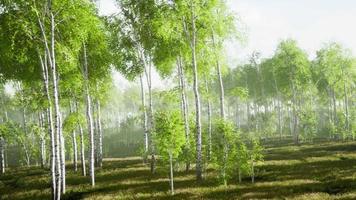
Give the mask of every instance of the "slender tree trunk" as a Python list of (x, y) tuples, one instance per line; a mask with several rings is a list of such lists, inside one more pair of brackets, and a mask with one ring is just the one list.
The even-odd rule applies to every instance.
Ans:
[[(5, 161), (5, 144), (6, 142), (4, 137), (0, 136), (0, 175), (3, 174), (5, 174), (5, 170), (6, 166)], [(6, 123), (7, 119), (7, 113), (5, 109), (5, 115), (6, 115), (5, 119), (2, 120), (2, 123)], [(5, 105), (4, 102), (3, 105)]]
[[(45, 33), (44, 24), (38, 15), (38, 20), (43, 38), (45, 49), (45, 62), (42, 62), (41, 58), (42, 67), (46, 69), (42, 71), (45, 76), (47, 98), (49, 103), (48, 109), (49, 123), (51, 131), (52, 157), (52, 167), (51, 167), (53, 183), (52, 184), (52, 199), (56, 200), (60, 200), (61, 194), (61, 178), (59, 144), (59, 131), (60, 127), (58, 117), (60, 113), (59, 106), (59, 100), (57, 88), (57, 73), (55, 55), (55, 25), (54, 16), (52, 12), (52, 6), (50, 0), (48, 4), (51, 24), (50, 33), (50, 45), (48, 45), (46, 31)], [(54, 114), (55, 118), (53, 127), (52, 112), (52, 102), (50, 97), (49, 88), (49, 71), (47, 67), (47, 57), (51, 68), (52, 74), (53, 87), (54, 107)]]
[[(212, 110), (211, 101), (209, 97), (207, 99), (208, 120), (208, 160), (212, 159), (211, 158), (212, 150), (212, 115), (211, 117)], [(206, 93), (209, 94), (209, 84), (207, 79), (205, 76), (205, 85)]]
[(333, 138), (335, 133), (334, 134), (334, 129), (335, 123), (333, 110), (332, 97), (332, 93), (330, 88), (327, 89), (329, 97), (328, 98), (328, 109), (329, 113), (328, 111), (329, 123), (330, 127), (332, 127), (330, 133), (330, 139), (332, 139)]
[(154, 125), (153, 118), (153, 108), (152, 89), (152, 65), (151, 61), (147, 61), (150, 63), (147, 63), (143, 52), (142, 54), (142, 59), (144, 63), (145, 68), (144, 69), (146, 77), (148, 87), (149, 103), (149, 110), (148, 114), (149, 124), (149, 131), (151, 139), (150, 138), (151, 156), (151, 161), (150, 165), (151, 173), (154, 174), (155, 172), (156, 167), (154, 166), (156, 165), (155, 148), (154, 144), (152, 140), (152, 133)]
[(49, 77), (48, 64), (47, 66), (48, 60), (47, 61), (48, 56), (47, 51), (45, 51), (44, 54), (44, 60), (42, 57), (39, 51), (39, 56), (41, 63), (42, 72), (42, 76), (44, 84), (44, 92), (46, 96), (47, 100), (48, 106), (46, 110), (46, 114), (48, 127), (48, 131), (50, 136), (51, 148), (51, 166), (52, 190), (52, 199), (55, 200), (56, 198), (56, 190), (57, 192), (56, 183), (56, 157), (55, 134), (53, 124), (52, 113), (52, 101), (49, 89)]
[[(21, 147), (22, 145), (25, 155), (25, 159), (27, 167), (29, 167), (31, 163), (29, 162), (31, 161), (30, 154), (27, 144), (27, 141), (26, 143), (21, 139), (20, 138)], [(25, 136), (26, 137), (30, 137), (28, 136), (27, 125), (27, 120), (26, 109), (25, 107), (22, 109), (23, 113), (22, 111), (23, 117), (23, 128)]]
[[(26, 137), (28, 137), (27, 128), (27, 122), (26, 109), (25, 106), (22, 110), (23, 124), (23, 130)], [(25, 159), (27, 167), (31, 166), (30, 165), (30, 160), (26, 144), (21, 140), (21, 143), (25, 153)], [(22, 97), (23, 99), (23, 95), (22, 93)]]
[[(225, 108), (224, 103), (225, 105), (224, 98), (224, 88), (222, 76), (221, 71), (221, 66), (219, 60), (219, 59), (216, 55), (216, 66), (219, 85), (220, 93), (220, 98), (219, 96), (220, 104), (220, 117), (223, 119), (225, 119)], [(213, 44), (215, 51), (217, 51), (216, 46), (214, 33), (213, 32), (212, 37)], [(217, 53), (216, 54), (217, 56)]]
[(41, 168), (44, 168), (46, 164), (46, 149), (45, 140), (44, 136), (41, 136), (40, 143), (40, 150), (41, 164)]
[[(99, 155), (98, 148), (98, 134), (99, 136), (98, 132), (97, 123), (97, 118), (95, 110), (95, 106), (93, 105), (92, 106), (92, 114), (93, 118), (94, 138), (94, 166), (98, 166), (98, 153)], [(93, 98), (91, 101), (95, 104)]]
[(19, 140), (19, 144), (21, 145), (23, 150), (25, 154), (25, 158), (26, 166), (29, 167), (30, 165), (30, 156), (28, 148), (25, 142), (21, 137)]
[(173, 157), (171, 151), (169, 155), (170, 167), (170, 183), (171, 191), (171, 195), (174, 195), (174, 185), (173, 170)]
[[(45, 134), (41, 132), (40, 139), (40, 156), (41, 164), (41, 168), (44, 168), (46, 163), (46, 156), (45, 135), (42, 134)], [(41, 130), (45, 130), (44, 119), (44, 115), (41, 111), (39, 114), (39, 123)]]
[[(77, 139), (77, 135), (75, 130), (73, 130), (72, 133), (72, 137), (73, 153), (73, 161), (74, 171), (77, 172), (78, 170), (78, 156)], [(73, 106), (72, 102), (70, 102), (70, 112), (73, 113), (75, 112)]]
[(278, 103), (278, 130), (280, 138), (281, 141), (282, 139), (282, 133), (283, 132), (282, 128), (283, 130), (282, 125), (282, 110), (281, 99), (279, 95), (278, 97), (278, 101), (277, 99)]
[(50, 13), (51, 25), (51, 47), (50, 52), (48, 49), (48, 53), (50, 57), (50, 61), (51, 66), (53, 87), (54, 109), (54, 114), (55, 120), (54, 118), (55, 142), (56, 166), (56, 199), (60, 199), (62, 188), (61, 190), (62, 183), (61, 185), (62, 176), (61, 171), (62, 173), (61, 167), (60, 156), (61, 158), (60, 147), (60, 131), (61, 127), (60, 122), (60, 117), (59, 96), (58, 91), (57, 74), (57, 70), (55, 56), (55, 26), (54, 17), (53, 13)]
[(54, 118), (55, 116), (54, 122), (55, 126), (54, 127), (56, 135), (55, 143), (56, 159), (56, 170), (57, 188), (56, 195), (57, 199), (60, 199), (62, 188), (62, 182), (61, 184), (62, 176), (61, 163), (60, 156), (61, 158), (60, 147), (61, 143), (60, 142), (60, 115), (59, 98), (57, 85), (57, 71), (55, 63), (54, 50), (55, 41), (54, 40), (54, 18), (52, 13), (51, 19), (52, 23), (51, 22), (52, 28), (51, 34), (52, 36), (51, 44), (52, 50), (51, 56), (52, 58), (52, 63), (51, 67), (52, 73), (53, 88), (54, 108)]
[(196, 178), (199, 183), (203, 180), (203, 174), (202, 151), (202, 142), (201, 119), (201, 107), (199, 90), (198, 69), (196, 55), (196, 46), (197, 42), (196, 29), (196, 21), (195, 6), (193, 1), (190, 2), (191, 21), (190, 26), (191, 24), (190, 30), (188, 30), (187, 23), (185, 17), (182, 18), (183, 28), (187, 38), (190, 44), (190, 48), (192, 57), (193, 81), (193, 90), (195, 99), (196, 131)]
[[(198, 182), (202, 181), (203, 177), (202, 171), (203, 173), (202, 152), (202, 142), (201, 121), (201, 107), (199, 90), (198, 69), (196, 57), (196, 39), (197, 41), (196, 32), (196, 21), (195, 8), (193, 4), (193, 2), (191, 2), (191, 34), (188, 34), (187, 28), (186, 31), (187, 35), (191, 35), (189, 36), (191, 37), (187, 36), (190, 41), (190, 45), (192, 57), (193, 79), (193, 88), (195, 100), (196, 128), (196, 178)], [(183, 19), (184, 25), (185, 28), (186, 23)]]
[(77, 171), (78, 169), (78, 155), (76, 136), (77, 138), (76, 133), (76, 131), (74, 131), (76, 130), (72, 131), (72, 137), (73, 153), (73, 161), (74, 171)]
[(333, 110), (334, 118), (333, 116), (334, 121), (334, 125), (337, 126), (338, 124), (337, 109), (336, 101), (336, 97), (334, 89), (332, 89), (332, 96)]
[(6, 168), (10, 167), (8, 165), (8, 153), (6, 141), (5, 139), (4, 155), (5, 153), (4, 157), (5, 155), (5, 161), (4, 159), (5, 163), (5, 171), (6, 169)]
[[(50, 103), (47, 109), (47, 118), (49, 126), (50, 137), (51, 143), (51, 165), (52, 185), (52, 199), (57, 199), (57, 193), (58, 187), (57, 189), (58, 180), (57, 182), (58, 177), (57, 170), (56, 164), (57, 166), (57, 158), (56, 143), (55, 130), (53, 125), (52, 110), (52, 104)], [(49, 92), (47, 89), (47, 98), (50, 98)], [(48, 101), (51, 102), (51, 99)]]
[(5, 164), (5, 139), (2, 137), (0, 137), (0, 174), (5, 174), (5, 167), (6, 169)]
[(83, 44), (84, 58), (84, 76), (86, 84), (85, 83), (86, 99), (86, 111), (88, 127), (89, 137), (89, 141), (90, 145), (89, 146), (90, 150), (89, 157), (89, 167), (91, 180), (91, 184), (94, 188), (95, 184), (95, 168), (94, 163), (95, 159), (94, 154), (95, 156), (94, 141), (94, 131), (92, 114), (91, 107), (91, 101), (89, 87), (89, 78), (88, 69), (87, 56), (87, 52), (85, 43)]
[(146, 101), (144, 87), (142, 75), (141, 73), (140, 77), (141, 95), (142, 104), (143, 116), (143, 120), (144, 138), (144, 162), (146, 162), (147, 156), (149, 149), (148, 131), (148, 126), (146, 105)]
[[(7, 166), (8, 168), (7, 156), (6, 139), (4, 137), (0, 137), (0, 146), (1, 144), (0, 152), (0, 157), (1, 155), (0, 161), (1, 159), (0, 168), (0, 174), (5, 174), (6, 170)], [(5, 117), (3, 121), (4, 123), (8, 122), (8, 114), (6, 108), (4, 111)]]
[(246, 101), (246, 116), (247, 122), (246, 123), (248, 131), (249, 133), (250, 129), (250, 105), (249, 101)]
[(332, 115), (333, 117), (332, 109), (332, 105), (331, 100), (332, 99), (328, 98), (328, 114), (329, 124), (331, 125), (333, 122), (333, 118)]
[(103, 159), (103, 144), (102, 146), (103, 133), (101, 121), (101, 107), (100, 100), (98, 99), (96, 100), (97, 114), (97, 123), (98, 141), (98, 166), (101, 167), (102, 167)]
[(79, 125), (80, 141), (80, 151), (81, 161), (82, 175), (85, 176), (86, 176), (86, 171), (85, 154), (85, 147), (84, 140), (83, 129), (80, 123)]
[[(185, 150), (188, 155), (190, 152), (190, 134), (188, 118), (188, 108), (186, 95), (185, 88), (185, 84), (184, 71), (182, 59), (183, 58), (179, 57), (177, 62), (179, 78), (180, 82), (181, 90), (181, 97), (182, 111), (184, 123), (185, 135), (186, 144), (185, 145)], [(186, 172), (188, 172), (190, 167), (190, 162), (189, 158), (186, 162)]]
[(288, 110), (289, 124), (289, 131), (291, 136), (293, 136), (293, 119), (292, 110), (291, 106), (288, 106)]
[[(61, 179), (62, 177), (61, 184), (62, 184), (61, 188), (62, 190), (62, 194), (65, 194), (66, 192), (66, 176), (65, 155), (65, 139), (62, 130), (62, 128), (59, 129), (60, 136), (59, 134), (60, 144), (60, 153), (61, 171)], [(62, 122), (62, 118), (61, 113), (59, 117), (59, 123), (61, 127)]]
[(224, 182), (224, 186), (227, 186), (227, 181), (226, 170), (227, 162), (228, 154), (228, 150), (227, 152), (228, 148), (227, 145), (224, 145), (223, 149), (224, 148), (223, 162), (224, 160), (223, 165), (222, 173)]
[(293, 130), (294, 142), (295, 144), (299, 144), (299, 134), (297, 129), (298, 127), (298, 123), (297, 108), (296, 89), (294, 84), (292, 81), (292, 88), (291, 86), (292, 92), (292, 103), (293, 109), (292, 107), (293, 113)]
[(255, 129), (258, 133), (259, 132), (260, 124), (259, 108), (258, 104), (256, 102), (256, 97), (253, 103), (253, 110), (255, 118)]
[[(27, 125), (27, 119), (26, 108), (25, 107), (22, 109), (23, 113), (22, 111), (23, 117), (23, 129), (26, 136), (28, 136)], [(23, 96), (25, 95), (23, 94), (22, 94)]]
[(349, 113), (349, 107), (348, 94), (346, 84), (344, 80), (344, 86), (343, 84), (344, 90), (344, 99), (345, 115), (345, 128), (348, 132), (350, 130)]
[(283, 122), (282, 115), (282, 100), (278, 85), (275, 73), (274, 72), (273, 70), (273, 77), (275, 89), (277, 94), (278, 110), (278, 133), (279, 131), (280, 140), (282, 140), (283, 129), (282, 120)]

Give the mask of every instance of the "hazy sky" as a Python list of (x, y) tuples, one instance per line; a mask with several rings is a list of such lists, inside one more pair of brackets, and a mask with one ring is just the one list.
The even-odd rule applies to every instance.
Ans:
[(301, 47), (313, 56), (316, 50), (322, 47), (323, 43), (331, 41), (337, 41), (356, 52), (356, 28), (355, 24), (356, 16), (356, 0), (230, 0), (229, 2), (231, 9), (238, 13), (242, 20), (249, 29), (248, 34), (249, 36), (247, 49), (240, 49), (239, 52), (248, 53), (254, 50), (261, 51), (265, 56), (269, 56), (274, 50), (281, 39), (290, 38), (296, 39)]
[[(356, 0), (227, 0), (230, 7), (239, 17), (244, 25), (241, 29), (246, 30), (248, 38), (246, 45), (241, 45), (237, 43), (228, 45), (227, 54), (231, 63), (235, 64), (243, 61), (255, 50), (261, 52), (264, 57), (270, 56), (281, 39), (292, 38), (297, 40), (300, 47), (307, 51), (313, 59), (316, 49), (320, 49), (325, 42), (336, 41), (351, 49), (356, 53)], [(117, 11), (114, 0), (101, 0), (99, 3), (101, 14), (111, 14)]]
[[(331, 41), (337, 41), (356, 52), (356, 0), (228, 0), (229, 7), (239, 16), (246, 27), (248, 39), (246, 46), (234, 48), (234, 52), (238, 58), (243, 58), (254, 50), (260, 51), (265, 56), (269, 56), (274, 50), (281, 39), (292, 38), (296, 39), (301, 47), (309, 53), (313, 54), (318, 49), (326, 42)], [(110, 14), (116, 12), (114, 0), (101, 0), (99, 4), (100, 8), (102, 14)]]

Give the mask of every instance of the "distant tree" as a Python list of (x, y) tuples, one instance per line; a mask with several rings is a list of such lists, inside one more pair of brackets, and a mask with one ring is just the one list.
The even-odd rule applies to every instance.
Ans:
[(297, 42), (293, 40), (285, 40), (280, 43), (273, 58), (276, 63), (276, 78), (279, 83), (280, 87), (280, 91), (282, 91), (286, 98), (291, 100), (292, 118), (292, 134), (294, 137), (294, 142), (297, 143), (299, 142), (299, 119), (298, 115), (300, 111), (301, 105), (301, 97), (304, 97), (303, 93), (306, 89), (311, 80), (310, 62), (309, 62), (307, 54), (297, 46)]
[[(345, 132), (350, 135), (352, 131), (351, 131), (349, 98), (351, 93), (352, 88), (355, 84), (355, 66), (355, 62), (351, 55), (350, 51), (344, 48), (340, 44), (334, 43), (330, 43), (318, 51), (316, 59), (314, 61), (313, 69), (314, 81), (318, 89), (321, 96), (326, 98), (329, 102), (328, 106), (329, 112), (330, 133), (335, 134), (335, 131), (341, 132)], [(344, 100), (344, 110), (340, 119), (338, 115), (337, 100), (342, 96)]]

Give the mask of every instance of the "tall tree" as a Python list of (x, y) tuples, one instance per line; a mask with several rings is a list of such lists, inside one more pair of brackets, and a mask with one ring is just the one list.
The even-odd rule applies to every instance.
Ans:
[(280, 90), (285, 94), (287, 98), (291, 99), (292, 104), (291, 104), (293, 116), (292, 121), (293, 126), (292, 129), (295, 143), (298, 143), (299, 141), (298, 125), (300, 120), (298, 115), (300, 110), (301, 104), (301, 99), (303, 91), (307, 86), (311, 79), (310, 63), (306, 53), (298, 47), (296, 41), (292, 40), (285, 40), (279, 44), (274, 57), (277, 63), (277, 70), (276, 72), (277, 78), (281, 85)]

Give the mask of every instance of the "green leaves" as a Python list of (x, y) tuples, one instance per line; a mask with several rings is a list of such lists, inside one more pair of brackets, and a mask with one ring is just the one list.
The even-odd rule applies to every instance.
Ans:
[(158, 149), (159, 155), (167, 162), (171, 153), (175, 160), (182, 152), (183, 145), (185, 144), (184, 128), (183, 123), (180, 112), (175, 110), (176, 111), (161, 111), (156, 113), (154, 118), (155, 122), (154, 133), (154, 142), (157, 144), (155, 145)]
[(0, 137), (2, 137), (10, 144), (18, 140), (19, 138), (24, 136), (24, 133), (20, 126), (16, 123), (12, 121), (8, 121), (8, 122), (0, 124)]
[(295, 89), (299, 90), (305, 88), (309, 81), (311, 77), (310, 64), (306, 53), (298, 47), (296, 41), (288, 39), (288, 40), (282, 41), (279, 45), (273, 58), (276, 67), (275, 74), (280, 86), (280, 89), (286, 93), (291, 92), (292, 88), (291, 89), (291, 84), (295, 85)]
[(336, 90), (343, 88), (343, 83), (346, 82), (350, 83), (350, 81), (355, 75), (355, 70), (352, 70), (354, 65), (350, 52), (339, 44), (335, 43), (329, 43), (323, 48), (317, 52), (317, 56), (314, 62), (313, 69), (314, 67), (314, 80), (319, 89), (323, 92), (327, 92), (327, 88), (332, 88)]
[(65, 131), (68, 133), (72, 133), (71, 132), (77, 129), (79, 123), (80, 124), (85, 125), (85, 117), (82, 113), (76, 112), (73, 113), (70, 113), (65, 119), (63, 124), (64, 130)]
[(226, 186), (228, 180), (234, 172), (230, 170), (237, 164), (234, 158), (234, 153), (236, 153), (236, 143), (238, 140), (238, 135), (233, 124), (229, 122), (222, 119), (218, 119), (214, 124), (214, 128), (212, 140), (213, 141), (212, 150), (213, 156), (212, 158), (214, 163), (219, 171), (219, 177)]

